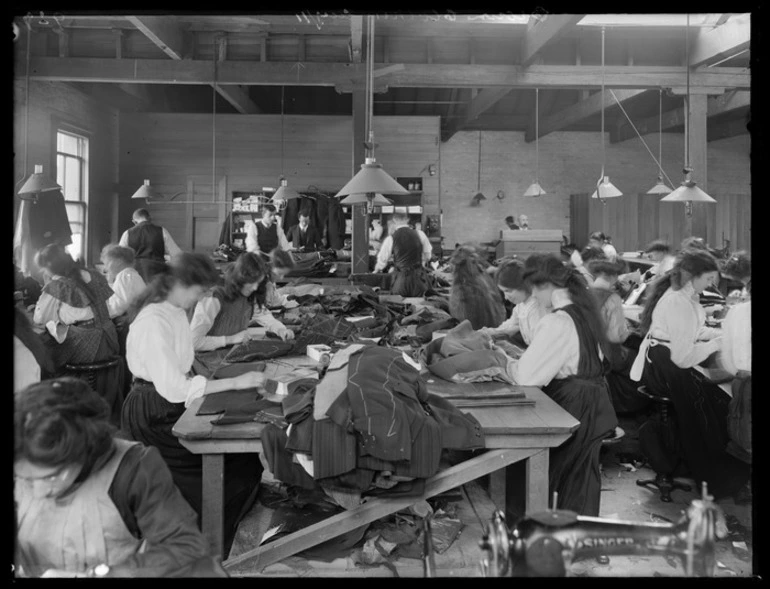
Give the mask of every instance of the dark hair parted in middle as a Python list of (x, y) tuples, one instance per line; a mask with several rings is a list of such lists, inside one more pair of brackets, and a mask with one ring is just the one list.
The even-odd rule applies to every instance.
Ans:
[(606, 259), (594, 259), (588, 262), (587, 268), (590, 274), (595, 277), (601, 274), (609, 276), (618, 276), (621, 272), (621, 266)]
[(548, 254), (536, 262), (535, 267), (528, 269), (524, 275), (524, 279), (534, 286), (542, 286), (549, 283), (556, 288), (563, 288), (567, 290), (573, 303), (586, 322), (595, 340), (602, 346), (605, 342), (605, 333), (601, 313), (595, 298), (591, 293), (584, 278), (576, 269), (566, 266), (559, 257), (552, 254)]
[(592, 260), (607, 259), (607, 257), (603, 250), (599, 247), (593, 246), (586, 246), (580, 253), (582, 261), (586, 264)]
[(661, 240), (655, 240), (650, 242), (645, 249), (645, 253), (660, 252), (669, 253), (671, 250), (671, 248), (667, 241)]
[(523, 277), (525, 270), (525, 266), (523, 262), (517, 259), (512, 259), (503, 262), (497, 272), (496, 278), (498, 286), (511, 290), (520, 290), (528, 294), (532, 293), (530, 285), (525, 282)]
[(226, 301), (233, 301), (240, 295), (243, 287), (248, 284), (263, 282), (269, 278), (270, 272), (269, 266), (260, 255), (252, 252), (245, 252), (238, 257), (225, 271), (224, 284), (218, 287), (219, 290)]
[(141, 309), (149, 304), (164, 301), (174, 286), (178, 283), (186, 287), (199, 286), (209, 288), (219, 283), (219, 275), (211, 259), (207, 255), (200, 253), (181, 252), (175, 256), (167, 266), (162, 271), (155, 275), (145, 289), (130, 308), (128, 314), (130, 321), (134, 319)]

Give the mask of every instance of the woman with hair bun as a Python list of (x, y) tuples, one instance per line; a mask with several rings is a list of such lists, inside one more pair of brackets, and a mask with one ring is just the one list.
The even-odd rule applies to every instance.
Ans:
[(676, 421), (675, 439), (671, 440), (671, 431), (653, 422), (645, 425), (646, 433), (640, 431), (640, 441), (654, 471), (674, 477), (687, 471), (699, 483), (706, 481), (709, 493), (718, 498), (732, 495), (739, 491), (748, 478), (748, 466), (725, 452), (728, 442), (727, 417), (730, 398), (720, 387), (708, 380), (696, 367), (721, 349), (721, 332), (705, 326), (706, 313), (698, 301), (698, 295), (718, 279), (718, 262), (708, 251), (689, 247), (680, 252), (672, 270), (655, 281), (641, 317), (641, 330), (646, 333), (631, 371), (631, 378), (636, 381), (642, 380), (650, 390), (672, 399)]
[(599, 516), (600, 487), (599, 453), (602, 441), (618, 425), (604, 377), (605, 365), (600, 347), (604, 339), (604, 329), (597, 305), (579, 271), (565, 266), (555, 254), (541, 257), (524, 275), (540, 305), (549, 311), (539, 322), (533, 341), (518, 361), (509, 361), (508, 373), (520, 385), (541, 387), (544, 392), (580, 422), (579, 427), (565, 443), (551, 450), (549, 466), (550, 492), (558, 491), (560, 508), (591, 516)]
[[(178, 419), (194, 400), (202, 396), (222, 391), (248, 389), (254, 390), (265, 381), (261, 372), (248, 372), (237, 377), (208, 380), (202, 375), (190, 376), (194, 355), (193, 339), (187, 313), (209, 289), (217, 283), (218, 275), (212, 261), (204, 254), (182, 253), (174, 258), (166, 270), (155, 276), (130, 312), (131, 321), (126, 346), (127, 364), (135, 379), (123, 406), (121, 427), (131, 438), (157, 448), (169, 467), (175, 482), (182, 494), (200, 516), (202, 505), (202, 460), (200, 454), (194, 454), (182, 446), (172, 429)], [(225, 555), (229, 550), (239, 519), (253, 504), (263, 468), (257, 454), (228, 454), (225, 460)]]

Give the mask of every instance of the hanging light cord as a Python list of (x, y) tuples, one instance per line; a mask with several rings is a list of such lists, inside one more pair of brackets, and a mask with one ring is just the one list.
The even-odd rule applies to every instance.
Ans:
[(661, 175), (663, 174), (662, 161), (662, 88), (659, 88), (659, 143), (658, 160), (659, 171)]
[(374, 20), (373, 15), (368, 15), (367, 30), (367, 51), (366, 86), (365, 90), (366, 94), (366, 128), (365, 130), (369, 145), (369, 157), (374, 158), (373, 108), (373, 78), (374, 56)]
[(284, 94), (285, 86), (281, 86), (281, 178), (284, 179)]
[[(669, 184), (673, 186), (673, 184), (663, 168), (661, 163), (655, 156), (648, 146), (644, 139), (630, 118), (622, 104), (617, 97), (611, 88), (610, 92), (631, 126), (658, 167), (661, 174), (668, 180)], [(659, 145), (661, 144), (661, 140), (659, 138)], [(662, 146), (658, 148), (662, 151)]]
[(539, 126), (539, 90), (540, 89), (536, 88), (536, 126), (536, 175), (535, 180), (539, 187), (539, 185)]
[[(603, 25), (602, 30), (601, 59), (602, 66), (601, 87), (602, 102), (601, 123), (601, 139), (602, 161), (602, 170), (599, 182), (603, 182), (605, 174), (605, 139), (604, 134), (605, 130), (604, 123), (605, 123), (604, 116), (605, 107), (604, 102), (605, 78), (605, 28)], [(601, 196), (598, 192), (597, 196)]]
[(481, 147), (482, 137), (482, 131), (479, 131), (479, 149), (478, 162), (477, 192), (481, 192), (480, 186), (481, 170), (481, 165), (482, 151)]
[(212, 120), (212, 202), (216, 202), (216, 106), (218, 67), (217, 69), (218, 46), (217, 47), (218, 39), (215, 38), (213, 57), (214, 62), (213, 64), (214, 82), (212, 86), (213, 99)]
[(686, 27), (685, 32), (685, 56), (686, 78), (686, 84), (687, 92), (685, 106), (685, 129), (686, 133), (685, 142), (685, 167), (688, 171), (690, 168), (690, 132), (689, 128), (690, 94), (690, 75), (689, 52), (689, 32), (690, 14), (687, 13)]

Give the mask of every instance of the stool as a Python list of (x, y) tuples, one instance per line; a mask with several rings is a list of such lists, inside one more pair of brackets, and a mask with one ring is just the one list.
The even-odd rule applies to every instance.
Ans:
[[(654, 487), (660, 491), (660, 499), (664, 502), (672, 502), (671, 492), (677, 489), (690, 492), (691, 488), (689, 485), (675, 481), (670, 474), (656, 473), (655, 479), (636, 480), (636, 484), (647, 488)], [(637, 390), (642, 395), (650, 399), (658, 413), (663, 424), (668, 424), (669, 420), (669, 407), (673, 404), (671, 399), (662, 395), (651, 393), (647, 391), (646, 386), (640, 386)]]
[(63, 375), (79, 378), (86, 381), (93, 390), (96, 390), (96, 377), (97, 373), (108, 370), (117, 366), (123, 359), (119, 356), (115, 356), (100, 362), (76, 364), (65, 364), (63, 368)]

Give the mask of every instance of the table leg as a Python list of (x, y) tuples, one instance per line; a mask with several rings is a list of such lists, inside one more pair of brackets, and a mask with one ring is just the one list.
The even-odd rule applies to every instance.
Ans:
[(505, 511), (507, 500), (507, 467), (489, 473), (489, 495), (496, 509)]
[(202, 454), (202, 531), (209, 543), (212, 555), (223, 557), (224, 515), (224, 468), (225, 458), (224, 454)]
[(549, 449), (544, 449), (526, 459), (526, 487), (525, 510), (528, 515), (548, 509), (549, 499), (548, 495), (549, 485)]

